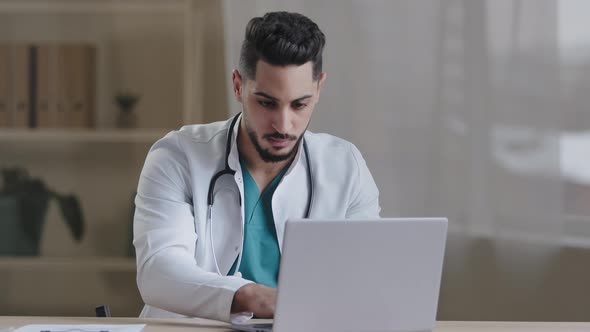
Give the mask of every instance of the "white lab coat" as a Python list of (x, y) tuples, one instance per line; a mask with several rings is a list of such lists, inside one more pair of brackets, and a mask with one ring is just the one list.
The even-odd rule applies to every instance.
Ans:
[[(134, 243), (137, 259), (137, 282), (140, 293), (146, 305), (140, 316), (163, 318), (189, 316), (230, 321), (230, 309), (235, 291), (250, 282), (238, 276), (226, 276), (242, 248), (244, 219), (243, 204), (243, 182), (236, 141), (239, 120), (234, 129), (229, 164), (236, 172), (234, 178), (225, 175), (225, 180), (217, 183), (212, 219), (212, 239), (207, 218), (207, 196), (210, 180), (215, 173), (224, 168), (226, 141), (231, 120), (203, 125), (191, 125), (169, 133), (154, 144), (148, 154), (139, 180), (134, 221)], [(353, 144), (330, 135), (306, 132), (305, 138), (309, 154), (313, 185), (313, 199), (310, 218), (374, 218), (379, 216), (378, 190), (362, 156)], [(281, 249), (285, 223), (288, 218), (303, 218), (306, 210), (309, 191), (305, 155), (300, 148), (293, 162), (276, 189), (272, 199), (272, 208), (279, 247)], [(215, 246), (215, 254), (222, 276), (218, 275), (211, 245)]]

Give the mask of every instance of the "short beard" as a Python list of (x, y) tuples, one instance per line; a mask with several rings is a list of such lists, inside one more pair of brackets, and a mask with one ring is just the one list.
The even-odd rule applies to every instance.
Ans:
[[(246, 129), (249, 137), (259, 155), (264, 162), (268, 162), (275, 163), (287, 160), (291, 158), (297, 151), (299, 145), (305, 133), (303, 133), (296, 139), (296, 143), (292, 149), (288, 152), (284, 154), (274, 154), (268, 150), (263, 149), (259, 142), (256, 134), (250, 127), (246, 121)], [(265, 136), (281, 138), (288, 138), (293, 136), (284, 135), (277, 133), (274, 134), (266, 135)]]

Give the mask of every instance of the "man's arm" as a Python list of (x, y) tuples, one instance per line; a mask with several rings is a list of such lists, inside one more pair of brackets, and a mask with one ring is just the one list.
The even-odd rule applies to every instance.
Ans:
[(195, 230), (192, 200), (191, 182), (186, 157), (180, 148), (177, 133), (172, 133), (154, 145), (147, 156), (139, 181), (134, 220), (134, 241), (137, 257), (137, 281), (139, 290), (145, 303), (168, 311), (190, 316), (194, 316), (226, 321), (230, 321), (230, 312), (235, 292), (250, 281), (237, 277), (221, 276), (201, 269), (195, 260), (195, 249), (198, 236)]
[(346, 214), (346, 219), (356, 219), (379, 218), (381, 209), (379, 203), (379, 191), (367, 166), (365, 161), (360, 152), (352, 143), (350, 145), (351, 152), (358, 168), (358, 172), (356, 177), (353, 181), (353, 189), (352, 200), (349, 204)]

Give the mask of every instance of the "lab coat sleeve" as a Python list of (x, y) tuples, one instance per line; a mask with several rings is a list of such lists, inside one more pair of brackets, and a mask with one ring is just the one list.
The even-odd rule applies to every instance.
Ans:
[(350, 151), (356, 164), (357, 171), (355, 176), (351, 179), (352, 183), (352, 198), (348, 206), (346, 214), (346, 219), (360, 219), (379, 218), (381, 209), (379, 203), (379, 191), (367, 166), (365, 161), (360, 152), (353, 144), (350, 144)]
[(230, 311), (234, 293), (249, 281), (235, 276), (221, 276), (204, 270), (198, 266), (194, 256), (198, 235), (195, 230), (191, 192), (191, 185), (187, 159), (179, 144), (178, 136), (172, 133), (155, 144), (149, 152), (139, 179), (138, 190), (135, 201), (136, 207), (134, 218), (134, 243), (137, 259), (137, 282), (140, 293), (145, 303), (158, 308), (184, 315), (226, 321), (230, 321)]

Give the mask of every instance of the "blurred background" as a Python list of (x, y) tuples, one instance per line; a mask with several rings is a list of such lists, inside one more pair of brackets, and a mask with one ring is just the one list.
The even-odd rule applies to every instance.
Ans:
[(311, 131), (326, 132), (351, 140), (361, 150), (381, 192), (382, 217), (447, 216), (450, 222), (438, 313), (438, 320), (590, 321), (590, 91), (590, 26), (586, 24), (590, 3), (585, 0), (368, 0), (0, 0), (0, 308), (0, 315), (94, 316), (94, 306), (108, 303), (114, 316), (137, 316), (143, 305), (135, 283), (135, 259), (131, 243), (134, 193), (146, 153), (157, 139), (182, 125), (223, 120), (241, 109), (231, 96), (230, 74), (236, 65), (246, 23), (252, 17), (276, 10), (299, 11), (316, 21), (328, 39), (323, 61), (328, 77), (310, 127)]

